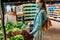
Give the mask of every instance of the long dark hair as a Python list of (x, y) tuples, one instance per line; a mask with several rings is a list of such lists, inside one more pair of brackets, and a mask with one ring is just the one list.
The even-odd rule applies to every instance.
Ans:
[(40, 0), (40, 2), (44, 3), (42, 4), (42, 8), (40, 9), (44, 9), (46, 12), (47, 14), (46, 5), (46, 1), (44, 0)]

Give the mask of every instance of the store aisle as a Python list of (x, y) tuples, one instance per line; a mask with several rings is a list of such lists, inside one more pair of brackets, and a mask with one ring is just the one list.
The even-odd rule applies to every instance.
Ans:
[(42, 40), (60, 40), (60, 22), (52, 21), (52, 26), (53, 24), (52, 28), (51, 28), (45, 33), (44, 34)]

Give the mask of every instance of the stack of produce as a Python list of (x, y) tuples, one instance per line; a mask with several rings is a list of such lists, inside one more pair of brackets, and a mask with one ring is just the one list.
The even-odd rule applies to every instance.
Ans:
[(18, 22), (16, 24), (11, 22), (8, 22), (6, 25), (6, 34), (9, 34), (11, 32), (22, 30), (26, 27), (26, 25), (22, 23)]
[(2, 27), (1, 22), (0, 24), (0, 40), (3, 40), (3, 36)]
[(16, 24), (12, 22), (7, 22), (6, 27), (7, 40), (24, 40), (24, 37), (21, 35), (21, 31), (26, 27), (25, 24), (18, 22)]
[(24, 40), (24, 37), (21, 35), (15, 35), (17, 36), (13, 36), (9, 38), (6, 39), (8, 40)]
[[(6, 35), (7, 33), (6, 37), (7, 35), (7, 40), (33, 40), (33, 36), (30, 34), (25, 30), (22, 29), (25, 29), (26, 25), (22, 23), (18, 22), (16, 24), (11, 22), (8, 22), (6, 25)], [(0, 25), (0, 40), (3, 40), (2, 27), (2, 25)]]
[(26, 26), (25, 24), (18, 22), (15, 24), (11, 22), (9, 22), (6, 24), (6, 28), (7, 40), (29, 40), (27, 39), (32, 40), (33, 40), (33, 36), (29, 34), (26, 30), (24, 30)]

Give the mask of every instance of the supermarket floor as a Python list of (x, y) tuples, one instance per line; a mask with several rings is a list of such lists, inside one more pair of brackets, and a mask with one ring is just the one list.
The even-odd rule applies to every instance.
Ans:
[(44, 34), (42, 38), (42, 40), (60, 40), (60, 22), (52, 21), (52, 26), (53, 24), (52, 28), (51, 28), (46, 32)]

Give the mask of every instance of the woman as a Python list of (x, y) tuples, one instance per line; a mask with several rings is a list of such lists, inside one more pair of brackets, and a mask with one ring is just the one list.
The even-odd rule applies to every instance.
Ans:
[(42, 26), (47, 18), (47, 17), (46, 13), (45, 15), (46, 11), (44, 0), (36, 0), (36, 4), (40, 4), (40, 11), (39, 11), (37, 15), (36, 13), (36, 15), (33, 26), (34, 26), (34, 27), (30, 34), (33, 34), (34, 36), (34, 40), (41, 40), (41, 37), (42, 33), (41, 35), (42, 30)]

